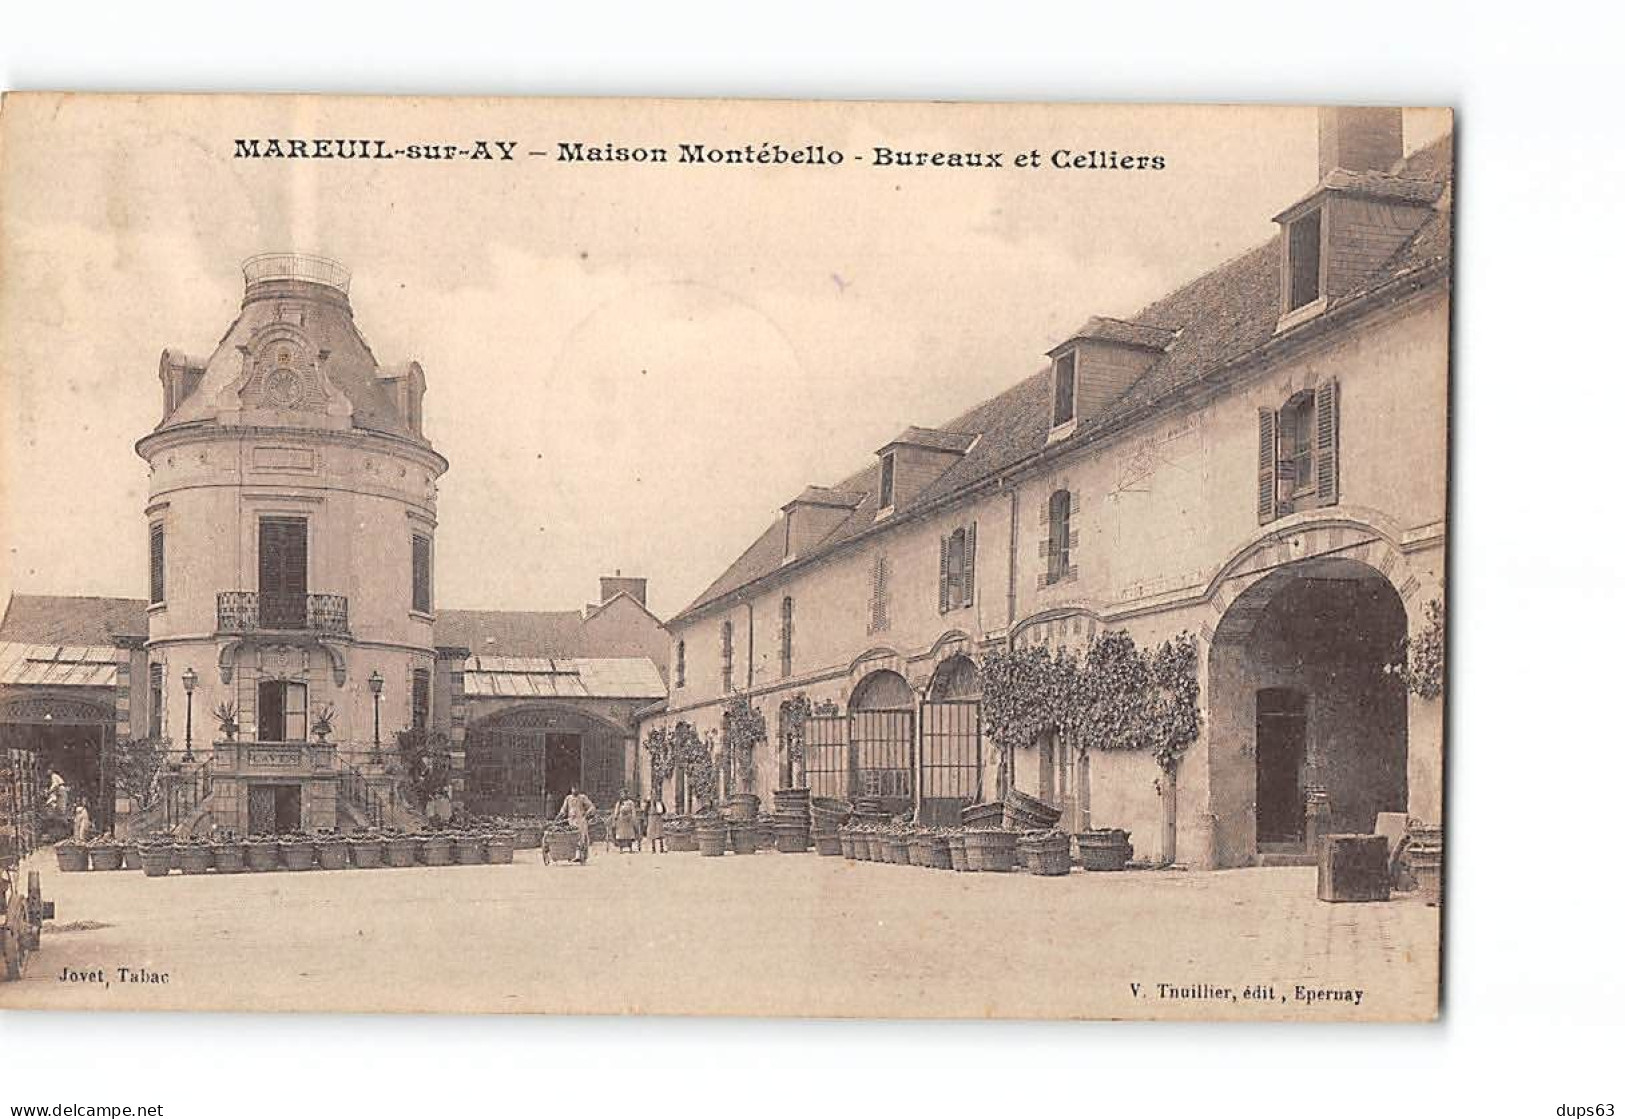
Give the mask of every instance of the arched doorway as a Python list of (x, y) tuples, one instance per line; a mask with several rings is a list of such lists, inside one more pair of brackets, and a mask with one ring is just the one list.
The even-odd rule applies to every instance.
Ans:
[(465, 741), (466, 807), (472, 815), (554, 816), (572, 786), (582, 789), (595, 803), (607, 808), (627, 783), (627, 733), (610, 722), (571, 708), (537, 705), (497, 712), (471, 724)]
[[(114, 709), (96, 700), (52, 693), (15, 696), (0, 706), (0, 751), (16, 803), (28, 808), (26, 819), (35, 819), (33, 809), (42, 808), (52, 771), (58, 774), (67, 786), (70, 803), (84, 802), (92, 817), (92, 828), (98, 832), (112, 829), (117, 784), (113, 752), (115, 721)], [(41, 816), (42, 830), (36, 841), (50, 842), (68, 833), (71, 814), (66, 808), (61, 812)]]
[(906, 680), (896, 672), (885, 668), (866, 675), (854, 690), (849, 703), (850, 764), (853, 777), (850, 786), (854, 795), (880, 798), (886, 811), (900, 814), (914, 806), (914, 695)]
[(926, 702), (921, 706), (920, 821), (929, 826), (958, 826), (962, 808), (981, 799), (983, 764), (980, 711), (981, 683), (979, 670), (969, 657), (958, 653), (940, 662), (928, 686)]
[(1321, 831), (1371, 833), (1379, 813), (1407, 810), (1407, 698), (1403, 683), (1385, 668), (1393, 662), (1406, 631), (1405, 603), (1384, 574), (1365, 564), (1345, 558), (1322, 558), (1286, 565), (1258, 580), (1232, 603), (1215, 631), (1209, 664), (1211, 704), (1210, 784), (1215, 816), (1216, 856), (1222, 866), (1251, 861), (1256, 854), (1313, 857), (1306, 845), (1305, 805), (1311, 796), (1325, 798), (1330, 818)]

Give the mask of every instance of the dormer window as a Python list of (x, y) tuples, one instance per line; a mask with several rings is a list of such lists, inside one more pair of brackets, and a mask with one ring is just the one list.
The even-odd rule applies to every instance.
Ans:
[(1074, 421), (1076, 414), (1076, 353), (1069, 350), (1055, 358), (1052, 427), (1060, 427)]
[(1287, 230), (1287, 313), (1314, 303), (1322, 297), (1321, 258), (1322, 223), (1320, 210), (1315, 209), (1291, 222)]
[(890, 509), (894, 506), (895, 492), (895, 454), (889, 453), (881, 457), (879, 488), (879, 508), (883, 510)]

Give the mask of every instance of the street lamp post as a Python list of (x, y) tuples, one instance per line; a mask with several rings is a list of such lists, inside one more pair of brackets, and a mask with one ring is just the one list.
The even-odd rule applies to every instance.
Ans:
[(185, 740), (185, 748), (183, 756), (183, 762), (194, 762), (195, 758), (192, 749), (192, 707), (194, 690), (199, 678), (194, 669), (189, 666), (183, 673), (181, 679), (187, 698)]
[(375, 764), (381, 763), (380, 704), (385, 681), (382, 675), (375, 668), (368, 681), (373, 696), (374, 706), (374, 745), (370, 760)]

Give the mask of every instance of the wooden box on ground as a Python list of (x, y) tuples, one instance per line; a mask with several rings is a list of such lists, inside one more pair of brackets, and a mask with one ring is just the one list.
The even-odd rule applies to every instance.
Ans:
[(1330, 902), (1388, 901), (1390, 896), (1390, 879), (1387, 838), (1379, 835), (1343, 835), (1323, 836), (1318, 853), (1318, 876), (1317, 895), (1320, 900)]

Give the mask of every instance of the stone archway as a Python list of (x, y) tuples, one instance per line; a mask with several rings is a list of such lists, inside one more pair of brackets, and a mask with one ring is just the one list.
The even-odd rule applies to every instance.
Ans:
[(904, 676), (893, 669), (877, 669), (862, 678), (854, 689), (848, 705), (851, 778), (852, 795), (879, 798), (888, 812), (901, 813), (913, 807), (915, 790), (915, 695)]
[(958, 652), (943, 659), (936, 667), (926, 689), (926, 697), (920, 708), (920, 822), (932, 826), (958, 826), (962, 808), (981, 799), (984, 782), (985, 753), (981, 742), (981, 676), (978, 667), (968, 655)]
[(565, 705), (529, 704), (489, 713), (470, 723), (464, 742), (465, 789), (464, 798), (469, 813), (476, 815), (552, 816), (573, 785), (606, 809), (633, 777), (627, 760), (630, 731), (606, 718)]
[(1215, 862), (1219, 865), (1245, 865), (1262, 854), (1308, 858), (1306, 803), (1313, 798), (1326, 807), (1318, 831), (1371, 833), (1378, 813), (1407, 810), (1408, 709), (1404, 684), (1388, 671), (1406, 631), (1406, 606), (1385, 572), (1350, 557), (1324, 556), (1279, 566), (1254, 580), (1231, 601), (1213, 629), (1208, 663), (1210, 792), (1214, 824)]

